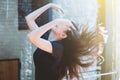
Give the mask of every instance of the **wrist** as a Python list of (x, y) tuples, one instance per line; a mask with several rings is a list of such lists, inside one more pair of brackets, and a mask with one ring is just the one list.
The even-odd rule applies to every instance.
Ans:
[(49, 3), (47, 4), (48, 8), (52, 8), (52, 3)]

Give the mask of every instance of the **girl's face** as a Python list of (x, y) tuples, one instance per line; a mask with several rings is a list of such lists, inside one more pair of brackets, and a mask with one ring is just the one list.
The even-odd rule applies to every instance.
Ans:
[(67, 26), (57, 26), (56, 24), (56, 26), (52, 28), (53, 33), (57, 36), (59, 40), (66, 38), (67, 36), (66, 31), (70, 28)]

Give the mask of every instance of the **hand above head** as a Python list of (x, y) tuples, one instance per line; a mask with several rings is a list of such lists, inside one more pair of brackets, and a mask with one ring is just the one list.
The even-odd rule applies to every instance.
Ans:
[(65, 11), (61, 8), (62, 7), (58, 5), (53, 3), (49, 3), (50, 7), (55, 10), (58, 11), (62, 12), (63, 14), (64, 12)]
[(61, 18), (57, 19), (54, 20), (55, 24), (63, 26), (67, 26), (75, 30), (76, 30), (74, 26), (70, 20), (66, 19), (59, 19)]

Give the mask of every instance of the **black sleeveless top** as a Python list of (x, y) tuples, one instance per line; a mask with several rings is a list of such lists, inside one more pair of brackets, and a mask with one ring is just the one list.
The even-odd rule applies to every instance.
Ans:
[[(35, 80), (58, 80), (58, 65), (61, 59), (61, 58), (63, 51), (63, 46), (61, 42), (59, 41), (51, 41), (53, 51), (52, 52), (54, 53), (51, 54), (42, 50), (39, 48), (38, 47), (34, 53), (33, 58), (34, 58), (35, 70)], [(47, 39), (48, 39), (48, 38), (50, 31), (49, 31), (45, 33), (46, 34), (42, 36), (42, 38)]]

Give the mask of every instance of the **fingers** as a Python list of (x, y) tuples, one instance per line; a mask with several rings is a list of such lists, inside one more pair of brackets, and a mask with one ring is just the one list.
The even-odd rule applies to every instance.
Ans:
[(59, 5), (52, 3), (50, 3), (51, 7), (55, 10), (64, 14), (64, 9)]
[(59, 8), (58, 12), (60, 12), (64, 14), (64, 10), (61, 8)]
[(54, 10), (55, 8), (55, 10), (64, 14), (64, 12), (63, 8), (62, 8), (59, 6), (55, 6)]

